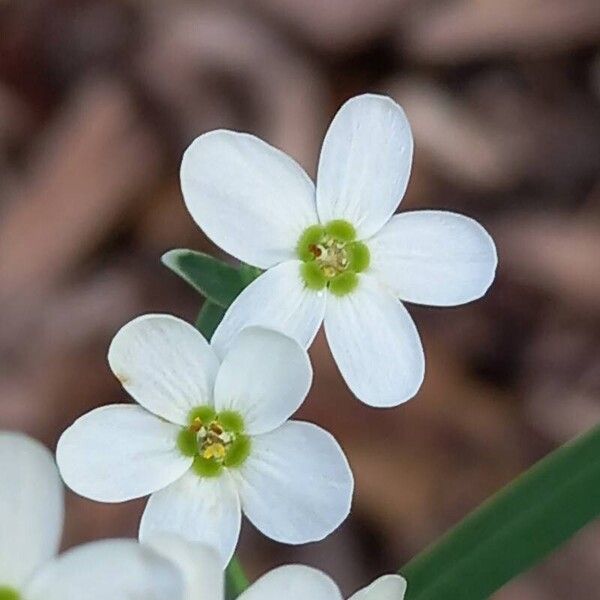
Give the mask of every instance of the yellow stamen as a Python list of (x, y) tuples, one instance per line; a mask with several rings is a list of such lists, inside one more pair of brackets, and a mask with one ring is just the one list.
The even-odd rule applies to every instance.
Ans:
[(203, 425), (202, 420), (198, 417), (196, 417), (192, 422), (189, 427), (189, 430), (196, 433), (199, 432)]
[(210, 430), (217, 435), (219, 435), (223, 433), (223, 429), (222, 428), (218, 423), (214, 422), (212, 422), (210, 426)]

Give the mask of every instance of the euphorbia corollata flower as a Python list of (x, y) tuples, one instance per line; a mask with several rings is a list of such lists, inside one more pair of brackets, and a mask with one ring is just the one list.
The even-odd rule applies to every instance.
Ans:
[(242, 510), (253, 524), (266, 535), (280, 542), (297, 544), (320, 540), (333, 531), (349, 514), (354, 481), (343, 451), (328, 432), (310, 423), (288, 420), (305, 398), (311, 384), (312, 371), (306, 351), (292, 338), (268, 329), (253, 327), (240, 331), (221, 361), (204, 337), (191, 325), (170, 315), (146, 315), (133, 320), (116, 333), (107, 355), (113, 372), (138, 404), (103, 406), (84, 415), (63, 433), (57, 448), (57, 462), (66, 484), (82, 496), (105, 502), (120, 502), (151, 494), (140, 524), (140, 539), (165, 531), (215, 547), (225, 565), (233, 554), (239, 535)]
[[(0, 600), (129, 600), (134, 597), (152, 600), (193, 600), (197, 595), (191, 593), (194, 581), (200, 578), (199, 564), (212, 560), (212, 554), (206, 549), (170, 538), (152, 540), (150, 545), (140, 545), (136, 540), (116, 539), (97, 541), (73, 548), (57, 556), (62, 533), (64, 509), (63, 488), (57, 468), (49, 451), (36, 441), (21, 434), (0, 431)], [(219, 578), (209, 572), (208, 576), (217, 582), (214, 588), (218, 589)], [(193, 569), (190, 563), (191, 559), (196, 565)]]
[(212, 131), (197, 138), (185, 152), (181, 168), (182, 189), (188, 211), (210, 239), (234, 257), (267, 271), (250, 284), (233, 303), (212, 338), (217, 355), (223, 356), (242, 327), (258, 324), (283, 331), (308, 348), (322, 322), (334, 359), (352, 392), (367, 404), (380, 407), (395, 406), (412, 397), (418, 391), (424, 377), (424, 356), (418, 332), (402, 301), (437, 306), (459, 305), (481, 297), (493, 281), (497, 260), (494, 243), (486, 231), (471, 218), (445, 211), (427, 210), (393, 214), (407, 189), (413, 154), (413, 137), (404, 111), (391, 98), (366, 94), (347, 101), (335, 116), (326, 135), (320, 156), (316, 186), (293, 159), (252, 135), (223, 130)]

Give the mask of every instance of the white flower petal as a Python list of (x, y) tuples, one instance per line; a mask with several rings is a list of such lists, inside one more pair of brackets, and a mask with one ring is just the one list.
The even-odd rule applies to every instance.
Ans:
[(215, 383), (215, 404), (217, 411), (230, 410), (238, 412), (244, 418), (245, 430), (248, 434), (254, 435), (273, 430), (285, 421), (299, 408), (309, 391), (312, 379), (312, 370), (308, 354), (295, 340), (276, 331), (259, 327), (251, 327), (243, 330), (233, 342), (231, 348), (224, 358)]
[(0, 432), (0, 584), (19, 588), (38, 566), (50, 558), (57, 552), (62, 532), (64, 512), (63, 486), (51, 453), (38, 442), (22, 434), (14, 432)]
[(192, 217), (211, 240), (230, 254), (249, 264), (265, 268), (294, 257), (296, 244), (304, 229), (318, 222), (315, 206), (313, 183), (301, 167), (289, 156), (252, 135), (217, 129), (199, 137), (186, 149), (181, 166), (181, 184), (186, 205)]
[(352, 98), (341, 107), (331, 124), (325, 138), (319, 161), (317, 184), (317, 209), (322, 222), (338, 219), (347, 220), (356, 227), (359, 239), (367, 238), (379, 230), (395, 211), (407, 188), (411, 168), (413, 149), (413, 140), (409, 124), (404, 111), (389, 97), (367, 94)]
[(136, 401), (153, 413), (174, 423), (186, 425), (189, 411), (194, 407), (213, 404), (212, 391), (219, 363), (209, 344), (192, 325), (174, 316), (161, 314), (152, 314), (139, 317), (124, 325), (113, 339), (109, 349), (108, 358), (112, 370), (123, 386)]
[(261, 577), (239, 596), (238, 600), (280, 600), (284, 598), (288, 600), (342, 600), (340, 590), (332, 579), (321, 571), (314, 568), (302, 565), (287, 565), (272, 570)]
[(222, 359), (230, 347), (233, 340), (242, 329), (248, 326), (256, 325), (277, 330), (291, 337), (304, 347), (310, 346), (321, 324), (325, 310), (325, 293), (312, 291), (305, 286), (300, 276), (301, 261), (294, 260), (286, 262), (266, 271), (254, 281), (240, 294), (229, 308), (213, 336), (211, 344)]
[(100, 502), (120, 502), (144, 496), (164, 487), (179, 478), (191, 465), (193, 459), (182, 455), (177, 446), (177, 438), (180, 428), (160, 419), (139, 406), (131, 405), (110, 405), (95, 409), (79, 418), (62, 434), (57, 447), (57, 460), (61, 474), (66, 484), (80, 495)]
[(241, 513), (239, 497), (232, 480), (227, 471), (215, 478), (200, 477), (190, 471), (180, 479), (166, 488), (152, 495), (149, 500), (141, 520), (139, 536), (142, 541), (157, 533), (173, 533), (181, 536), (190, 541), (206, 544), (217, 551), (222, 561), (223, 569), (227, 564), (233, 555), (239, 536), (241, 521)]
[(353, 490), (353, 478), (346, 458), (341, 448), (331, 434), (313, 424), (290, 420), (274, 431), (253, 438), (250, 456), (240, 468), (231, 471), (239, 490), (242, 502), (242, 509), (251, 522), (264, 534), (277, 541), (292, 544), (298, 544), (321, 540), (336, 529), (346, 518), (350, 509)]
[(375, 275), (389, 286), (396, 296), (406, 301), (429, 305), (446, 306), (461, 304), (481, 297), (493, 282), (497, 261), (496, 249), (493, 240), (483, 227), (471, 218), (451, 212), (427, 210), (402, 213), (393, 217), (368, 243), (371, 253), (371, 267)]
[[(144, 545), (152, 548), (159, 554), (168, 559), (179, 568), (183, 576), (186, 591), (185, 600), (224, 600), (224, 575), (219, 556), (214, 550), (202, 544), (191, 542), (172, 534), (154, 534), (144, 541)], [(199, 590), (201, 590), (201, 598), (199, 599)]]
[(413, 321), (403, 305), (372, 277), (362, 275), (356, 290), (342, 297), (329, 296), (324, 323), (326, 336), (338, 367), (347, 384), (355, 396), (370, 406), (383, 407), (395, 406), (414, 396), (422, 383), (424, 375), (424, 356), (419, 336)]
[(407, 583), (405, 579), (399, 575), (392, 574), (380, 577), (368, 586), (352, 595), (349, 600), (403, 600), (407, 587)]
[(176, 566), (153, 550), (140, 545), (135, 540), (104, 540), (82, 545), (66, 552), (43, 567), (25, 588), (24, 597), (28, 600), (159, 600), (187, 600), (184, 595), (184, 584), (182, 574)]

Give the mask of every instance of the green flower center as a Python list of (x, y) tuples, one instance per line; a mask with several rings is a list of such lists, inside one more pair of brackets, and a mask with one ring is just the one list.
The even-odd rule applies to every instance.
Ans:
[(357, 274), (367, 269), (370, 262), (370, 255), (368, 247), (362, 242), (356, 240), (356, 232), (352, 224), (343, 220), (334, 220), (325, 225), (314, 225), (308, 228), (302, 233), (296, 248), (298, 257), (303, 261), (301, 268), (301, 275), (307, 287), (314, 290), (321, 290), (327, 287), (333, 294), (341, 296), (352, 292), (358, 284), (358, 278)]
[(201, 477), (214, 477), (220, 475), (224, 467), (233, 468), (241, 466), (250, 453), (251, 440), (244, 432), (244, 421), (239, 413), (232, 411), (224, 411), (217, 414), (211, 406), (201, 406), (192, 410), (188, 417), (188, 426), (180, 431), (177, 442), (179, 449), (184, 456), (194, 457), (192, 469)]
[(0, 600), (20, 600), (21, 596), (15, 589), (7, 586), (0, 585)]

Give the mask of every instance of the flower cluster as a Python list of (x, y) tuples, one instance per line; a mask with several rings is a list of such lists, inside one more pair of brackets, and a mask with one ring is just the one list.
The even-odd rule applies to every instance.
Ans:
[[(0, 433), (0, 518), (3, 534), (0, 544), (0, 600), (78, 598), (223, 599), (223, 570), (235, 552), (243, 513), (263, 534), (282, 543), (299, 544), (321, 540), (335, 530), (350, 513), (354, 481), (345, 453), (331, 434), (316, 425), (291, 418), (304, 401), (312, 384), (312, 368), (307, 352), (322, 322), (335, 361), (353, 394), (375, 407), (393, 407), (414, 396), (423, 381), (425, 359), (419, 335), (403, 301), (449, 307), (481, 297), (493, 280), (497, 259), (493, 241), (482, 227), (467, 217), (443, 211), (394, 213), (408, 185), (414, 144), (405, 114), (391, 99), (367, 94), (348, 101), (335, 116), (323, 143), (316, 186), (294, 160), (251, 135), (218, 130), (198, 137), (185, 152), (181, 169), (182, 189), (187, 209), (209, 238), (233, 256), (263, 272), (237, 296), (209, 341), (193, 326), (171, 315), (153, 314), (137, 317), (116, 333), (107, 355), (111, 369), (135, 403), (102, 406), (80, 417), (61, 435), (55, 455), (62, 480), (76, 493), (100, 502), (121, 502), (149, 495), (139, 528), (139, 540), (110, 540), (79, 547), (55, 558), (62, 528), (63, 498), (56, 468), (45, 449), (21, 435)], [(274, 569), (241, 594), (241, 600), (275, 600), (285, 594), (288, 600), (341, 600), (339, 589), (323, 572), (296, 565)], [(354, 595), (351, 600), (402, 600), (407, 585), (402, 577), (388, 574)]]

